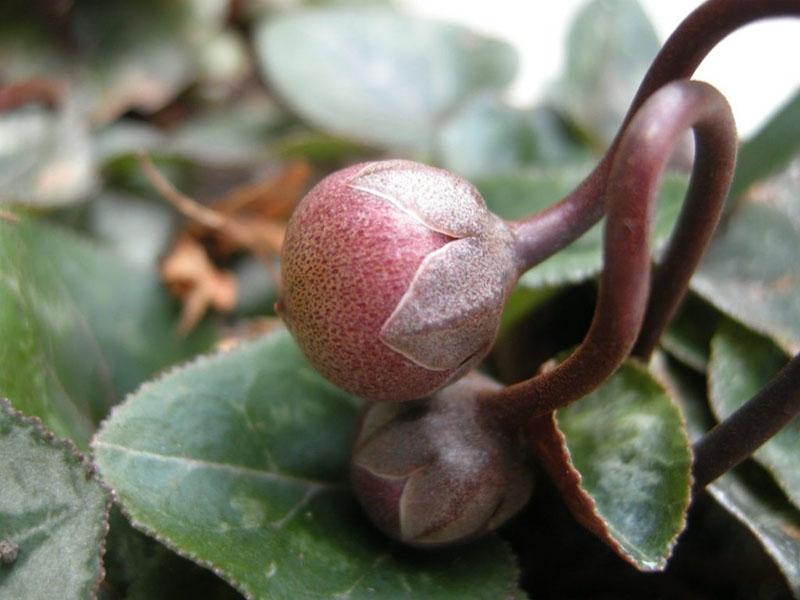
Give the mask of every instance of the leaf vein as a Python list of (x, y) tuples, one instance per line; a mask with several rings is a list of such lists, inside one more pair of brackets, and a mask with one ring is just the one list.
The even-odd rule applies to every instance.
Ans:
[(127, 454), (133, 456), (166, 463), (172, 463), (188, 468), (202, 468), (216, 470), (249, 477), (298, 485), (308, 488), (316, 492), (323, 490), (344, 490), (348, 488), (342, 483), (312, 479), (278, 472), (274, 472), (228, 463), (216, 462), (190, 457), (162, 454), (154, 452), (122, 446), (96, 439), (93, 444), (94, 449), (102, 448)]

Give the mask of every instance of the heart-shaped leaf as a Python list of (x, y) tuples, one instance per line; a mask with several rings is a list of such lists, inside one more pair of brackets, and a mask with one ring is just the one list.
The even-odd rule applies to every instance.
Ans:
[(359, 402), (328, 384), (308, 364), (286, 332), (278, 332), (224, 354), (201, 359), (141, 388), (113, 413), (93, 441), (98, 467), (134, 523), (181, 553), (212, 568), (248, 596), (262, 598), (335, 597), (428, 598), (501, 598), (515, 595), (516, 567), (508, 549), (495, 537), (456, 550), (424, 554), (403, 550), (377, 533), (362, 514), (346, 486), (349, 450)]
[[(788, 362), (789, 358), (769, 340), (751, 332), (729, 319), (718, 330), (712, 341), (712, 352), (709, 373), (709, 391), (711, 407), (719, 420), (724, 420), (753, 396)], [(794, 504), (800, 508), (800, 427), (800, 418), (796, 418), (754, 453), (754, 458), (770, 471)]]
[(57, 439), (42, 427), (37, 419), (25, 417), (12, 409), (6, 400), (0, 398), (0, 508), (0, 597), (11, 599), (44, 598), (83, 599), (93, 596), (103, 575), (102, 557), (109, 505), (107, 495), (93, 472), (70, 442)]
[(646, 70), (658, 51), (660, 44), (654, 28), (637, 0), (595, 0), (590, 2), (577, 14), (568, 34), (565, 72), (554, 91), (556, 102), (565, 108), (570, 117), (601, 147), (605, 147), (615, 133)]
[[(547, 208), (573, 190), (585, 174), (586, 169), (567, 167), (537, 170), (477, 178), (474, 183), (484, 197), (490, 209), (505, 219), (518, 219)], [(600, 272), (602, 265), (602, 222), (589, 230), (580, 238), (569, 246), (525, 273), (520, 280), (521, 284), (531, 288), (552, 287), (588, 279)], [(655, 222), (654, 245), (656, 249), (666, 241), (678, 217), (687, 185), (685, 176), (677, 174), (667, 174), (664, 178), (657, 204)]]
[(60, 229), (23, 219), (16, 223), (0, 221), (0, 364), (13, 367), (0, 369), (0, 393), (12, 399), (16, 408), (27, 414), (37, 416), (57, 434), (73, 439), (79, 447), (85, 448), (96, 424), (104, 417), (110, 407), (141, 382), (166, 366), (193, 355), (210, 345), (212, 334), (209, 326), (204, 326), (186, 340), (175, 332), (175, 306), (153, 273), (128, 264), (102, 249)]
[(512, 48), (496, 40), (485, 38), (457, 26), (410, 16), (380, 7), (335, 7), (323, 9), (299, 11), (263, 21), (256, 33), (256, 49), (264, 72), (281, 96), (302, 116), (321, 128), (350, 139), (378, 145), (426, 151), (431, 148), (436, 127), (441, 119), (477, 90), (504, 87), (515, 74), (517, 58)]
[(665, 390), (643, 366), (629, 361), (592, 394), (549, 416), (536, 420), (531, 427), (531, 438), (534, 448), (576, 519), (596, 535), (622, 557), (642, 571), (664, 570), (678, 535), (684, 528), (690, 494), (691, 476), (691, 454), (680, 411)]
[[(800, 597), (800, 511), (790, 504), (777, 486), (764, 471), (748, 462), (712, 482), (706, 489), (716, 500), (723, 507), (750, 530), (777, 564), (794, 595)], [(674, 398), (678, 401), (685, 416), (690, 437), (694, 442), (713, 425), (712, 419), (708, 412), (708, 406), (702, 386), (694, 385), (684, 372), (661, 360), (659, 371)]]
[(722, 224), (691, 283), (693, 289), (718, 308), (755, 331), (767, 335), (792, 355), (800, 350), (800, 263), (797, 259), (797, 249), (800, 245), (800, 205), (797, 201), (797, 191), (800, 187), (800, 161), (796, 161), (782, 174), (755, 187), (739, 201)]

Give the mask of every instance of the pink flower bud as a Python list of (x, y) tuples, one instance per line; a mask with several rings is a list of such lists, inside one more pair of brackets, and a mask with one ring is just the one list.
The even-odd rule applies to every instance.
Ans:
[(503, 221), (489, 211), (476, 189), (468, 182), (445, 171), (409, 161), (395, 160), (357, 165), (334, 173), (321, 182), (301, 201), (288, 226), (282, 254), (283, 294), (278, 308), (307, 358), (325, 377), (351, 393), (372, 401), (400, 401), (423, 397), (467, 371), (484, 357), (494, 341), (504, 303), (519, 273), (512, 232)]
[(477, 397), (482, 392), (496, 389), (500, 386), (486, 377), (473, 372), (428, 398), (404, 403), (374, 403), (366, 407), (354, 447), (351, 466), (351, 479), (356, 495), (372, 521), (388, 535), (407, 544), (419, 546), (434, 546), (471, 539), (493, 530), (519, 511), (529, 499), (532, 489), (532, 473), (525, 463), (524, 438), (496, 428), (479, 414)]

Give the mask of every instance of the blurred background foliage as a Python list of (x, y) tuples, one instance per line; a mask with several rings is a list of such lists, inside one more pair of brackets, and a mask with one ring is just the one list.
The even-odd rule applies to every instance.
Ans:
[[(503, 100), (518, 65), (514, 47), (455, 25), (413, 16), (387, 0), (342, 1), (334, 0), (5, 0), (0, 7), (0, 380), (0, 395), (83, 449), (110, 408), (156, 373), (208, 349), (273, 330), (278, 253), (286, 220), (305, 191), (332, 170), (362, 160), (404, 157), (439, 165), (471, 179), (500, 216), (516, 219), (557, 201), (587, 174), (609, 143), (642, 76), (661, 43), (636, 0), (599, 0), (587, 3), (571, 27), (563, 72), (546, 97), (520, 109)], [(708, 402), (703, 376), (730, 367), (725, 350), (738, 336), (756, 336), (766, 355), (783, 357), (800, 349), (799, 185), (800, 94), (744, 145), (726, 220), (693, 286), (693, 293), (664, 341), (664, 360), (699, 417), (693, 423), (712, 422), (722, 409)], [(508, 537), (521, 559), (523, 587), (536, 597), (580, 596), (586, 590), (625, 595), (656, 589), (699, 592), (701, 597), (777, 597), (800, 590), (800, 522), (794, 486), (753, 463), (711, 492), (743, 528), (705, 496), (691, 516), (690, 534), (666, 574), (644, 576), (630, 569), (569, 519), (548, 483)], [(580, 340), (592, 308), (595, 278), (601, 267), (599, 225), (568, 249), (527, 273), (512, 297), (490, 368), (506, 382), (528, 376), (544, 361)], [(129, 527), (121, 514), (113, 516), (103, 597), (156, 598), (235, 596), (228, 586)], [(692, 157), (689, 140), (675, 151), (659, 207), (656, 238), (663, 242), (676, 218)], [(772, 463), (800, 460), (800, 435), (783, 441)], [(136, 157), (146, 152), (166, 181), (154, 180)], [(180, 592), (163, 584), (166, 571), (185, 583)], [(578, 556), (585, 565), (577, 574), (571, 571)], [(756, 539), (781, 568), (777, 572)]]

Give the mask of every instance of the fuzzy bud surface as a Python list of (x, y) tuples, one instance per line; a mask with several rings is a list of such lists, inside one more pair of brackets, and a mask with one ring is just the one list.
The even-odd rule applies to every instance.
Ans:
[(357, 497), (373, 522), (388, 535), (409, 545), (435, 546), (468, 540), (492, 531), (520, 510), (529, 499), (532, 489), (532, 474), (525, 460), (524, 439), (493, 428), (479, 415), (477, 397), (483, 391), (499, 387), (498, 383), (473, 372), (428, 398), (404, 403), (378, 403), (366, 406), (352, 454), (351, 479)]
[(494, 341), (503, 307), (518, 274), (513, 235), (506, 223), (489, 211), (477, 190), (465, 180), (443, 170), (403, 159), (359, 164), (329, 175), (300, 202), (289, 224), (282, 253), (283, 290), (278, 309), (307, 358), (325, 377), (345, 390), (370, 401), (401, 401), (424, 397), (469, 370), (485, 356)]

